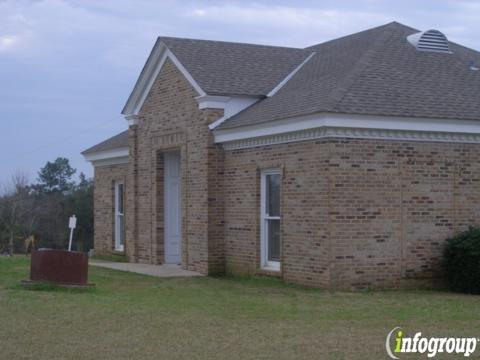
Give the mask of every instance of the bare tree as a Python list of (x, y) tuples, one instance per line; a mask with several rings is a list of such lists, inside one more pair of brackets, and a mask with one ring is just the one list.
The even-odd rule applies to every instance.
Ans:
[(17, 171), (5, 187), (0, 185), (0, 251), (8, 250), (11, 255), (17, 247), (17, 241), (21, 238), (26, 239), (31, 235), (35, 235), (35, 245), (43, 247), (64, 248), (68, 239), (68, 217), (72, 214), (76, 214), (79, 219), (76, 232), (78, 240), (77, 244), (81, 243), (83, 248), (91, 248), (93, 239), (93, 183), (82, 174), (78, 184), (71, 178), (76, 169), (71, 168), (67, 159), (59, 158), (53, 162), (49, 162), (39, 172), (38, 182), (30, 184), (25, 173)]
[(4, 227), (8, 233), (9, 241), (9, 254), (13, 256), (14, 250), (14, 242), (16, 234), (21, 231), (23, 221), (30, 210), (28, 205), (29, 201), (29, 194), (28, 177), (24, 172), (18, 171), (11, 177), (11, 182), (2, 189), (0, 200), (0, 220)]

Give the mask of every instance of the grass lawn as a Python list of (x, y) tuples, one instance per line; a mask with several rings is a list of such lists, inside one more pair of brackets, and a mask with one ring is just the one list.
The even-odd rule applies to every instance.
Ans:
[[(28, 278), (29, 259), (21, 257), (10, 258), (0, 257), (0, 359), (281, 359), (386, 359), (385, 336), (393, 327), (400, 326), (407, 332), (420, 332), (429, 336), (480, 336), (480, 297), (429, 291), (401, 291), (350, 293), (333, 293), (285, 285), (279, 280), (267, 278), (183, 278), (163, 279), (95, 267), (90, 267), (90, 280), (98, 286), (95, 290), (86, 291), (64, 290), (24, 290), (17, 285), (19, 280)], [(480, 348), (470, 358), (480, 356)]]

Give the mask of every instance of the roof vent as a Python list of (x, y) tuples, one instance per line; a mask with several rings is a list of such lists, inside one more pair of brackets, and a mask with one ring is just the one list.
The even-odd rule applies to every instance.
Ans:
[(447, 53), (452, 53), (449, 49), (448, 40), (444, 34), (437, 30), (430, 30), (413, 34), (407, 37), (407, 40), (418, 50), (423, 51), (427, 51)]

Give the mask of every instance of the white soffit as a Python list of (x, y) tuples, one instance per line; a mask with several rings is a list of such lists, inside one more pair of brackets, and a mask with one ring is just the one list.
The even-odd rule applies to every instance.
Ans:
[(157, 41), (135, 85), (133, 90), (128, 99), (122, 113), (127, 119), (127, 120), (133, 116), (137, 115), (142, 107), (145, 100), (152, 87), (154, 82), (167, 58), (171, 60), (201, 97), (206, 94), (174, 54), (168, 48), (163, 42)]
[(421, 118), (373, 116), (339, 114), (316, 114), (307, 116), (286, 119), (248, 126), (219, 130), (214, 130), (215, 143), (223, 143), (226, 149), (243, 148), (329, 137), (345, 137), (426, 141), (458, 142), (475, 143), (480, 142), (480, 121), (472, 120), (439, 119)]
[(107, 166), (111, 165), (128, 164), (129, 160), (128, 159), (128, 155), (127, 157), (117, 158), (108, 159), (102, 160), (93, 161), (92, 164), (94, 167)]
[(255, 96), (216, 96), (206, 95), (204, 96), (200, 96), (196, 98), (199, 105), (199, 109), (204, 109), (208, 108), (217, 109), (224, 109), (224, 116), (209, 125), (209, 129), (213, 129), (229, 118), (255, 103), (263, 97)]
[(125, 148), (120, 148), (102, 151), (89, 153), (83, 155), (86, 161), (91, 162), (93, 166), (111, 165), (116, 164), (128, 163), (129, 151), (128, 147), (123, 147)]

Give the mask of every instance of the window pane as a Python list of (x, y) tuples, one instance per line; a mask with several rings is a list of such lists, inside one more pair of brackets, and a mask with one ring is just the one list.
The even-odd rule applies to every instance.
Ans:
[(119, 222), (119, 235), (118, 233), (119, 238), (118, 241), (120, 246), (123, 246), (124, 244), (124, 217), (123, 215), (119, 215), (117, 218)]
[(119, 184), (117, 185), (118, 197), (118, 207), (117, 211), (122, 214), (124, 213), (124, 197), (123, 184)]
[(280, 261), (280, 220), (267, 220), (267, 224), (268, 246), (268, 261)]
[(280, 174), (271, 174), (266, 176), (266, 193), (267, 191), (266, 197), (267, 205), (266, 203), (267, 215), (270, 216), (280, 216)]

